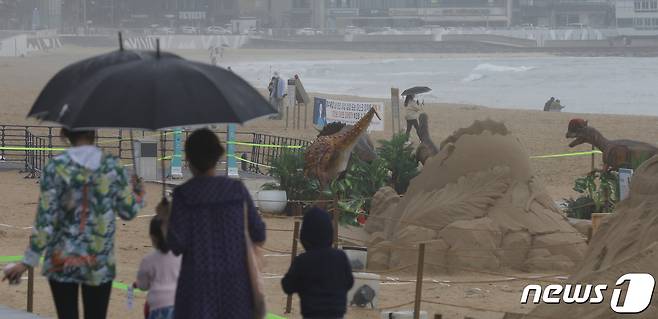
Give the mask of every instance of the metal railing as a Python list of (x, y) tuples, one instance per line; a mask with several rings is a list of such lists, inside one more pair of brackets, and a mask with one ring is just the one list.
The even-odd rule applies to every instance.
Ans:
[[(25, 173), (27, 178), (39, 178), (48, 160), (63, 151), (69, 145), (59, 136), (59, 127), (47, 126), (37, 126), (0, 125), (0, 163), (13, 163), (21, 168), (21, 173)], [(272, 162), (278, 158), (288, 145), (297, 150), (310, 144), (309, 141), (293, 138), (250, 132), (236, 132), (235, 156), (242, 162), (241, 168), (248, 172), (267, 175)], [(123, 129), (102, 129), (97, 132), (96, 145), (105, 152), (126, 161), (132, 161), (132, 147), (129, 136), (129, 130)], [(134, 130), (133, 135), (135, 139), (149, 138), (158, 141), (158, 153), (165, 161), (174, 153), (174, 143), (172, 131), (154, 132)], [(183, 129), (183, 139), (187, 139), (191, 131)], [(226, 136), (226, 131), (217, 130), (213, 131), (220, 136)], [(183, 167), (187, 167), (186, 159), (183, 159)]]

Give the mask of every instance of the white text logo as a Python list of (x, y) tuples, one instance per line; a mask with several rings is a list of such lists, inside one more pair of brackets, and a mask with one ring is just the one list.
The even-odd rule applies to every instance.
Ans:
[[(609, 287), (605, 284), (594, 285), (590, 284), (584, 285), (579, 284), (573, 285), (569, 284), (563, 285), (553, 284), (543, 288), (539, 285), (529, 285), (524, 288), (521, 298), (521, 304), (527, 304), (529, 300), (531, 292), (533, 292), (532, 303), (539, 304), (540, 300), (547, 304), (558, 304), (562, 302), (569, 304), (599, 304), (604, 302), (604, 293)], [(647, 309), (651, 301), (655, 285), (655, 279), (651, 274), (643, 273), (629, 273), (620, 277), (615, 284), (617, 288), (613, 290), (610, 305), (613, 311), (620, 314), (635, 314), (640, 313)], [(623, 288), (619, 288), (628, 281), (628, 286), (626, 290), (625, 300), (621, 300)]]

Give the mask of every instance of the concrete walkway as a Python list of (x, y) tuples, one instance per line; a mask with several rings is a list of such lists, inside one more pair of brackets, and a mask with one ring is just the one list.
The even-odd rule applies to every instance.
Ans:
[(46, 317), (42, 317), (22, 311), (14, 310), (6, 307), (2, 305), (0, 305), (0, 318), (5, 319), (46, 319)]

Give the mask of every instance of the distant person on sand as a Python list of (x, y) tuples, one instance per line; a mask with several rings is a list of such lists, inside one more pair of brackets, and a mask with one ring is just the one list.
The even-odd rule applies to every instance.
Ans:
[(152, 244), (155, 249), (148, 255), (143, 258), (139, 268), (136, 281), (133, 285), (134, 287), (148, 292), (145, 308), (145, 319), (174, 319), (174, 305), (176, 289), (181, 265), (181, 258), (173, 254), (169, 248), (164, 235), (163, 224), (161, 217), (157, 216), (150, 221), (149, 232)]
[(114, 252), (115, 219), (132, 220), (143, 206), (143, 187), (139, 179), (134, 176), (131, 182), (118, 158), (104, 153), (95, 146), (96, 138), (95, 131), (72, 131), (62, 128), (62, 136), (68, 139), (72, 147), (50, 160), (43, 170), (40, 185), (40, 199), (29, 245), (22, 262), (7, 271), (3, 279), (15, 280), (20, 278), (29, 267), (38, 267), (41, 254), (45, 254), (41, 272), (47, 277), (53, 295), (58, 319), (79, 319), (78, 294), (81, 289), (84, 318), (102, 319), (106, 318), (116, 267)]
[(552, 97), (545, 103), (543, 111), (544, 110), (546, 112), (550, 111), (551, 106), (555, 100), (555, 99), (556, 98)]
[(286, 294), (298, 293), (301, 301), (301, 310), (303, 318), (330, 318), (334, 319), (343, 318), (346, 312), (347, 300), (347, 294), (354, 284), (354, 280), (351, 267), (347, 256), (343, 251), (332, 248), (333, 234), (332, 217), (325, 211), (319, 208), (311, 208), (304, 216), (300, 235), (300, 239), (305, 251), (294, 259), (288, 271), (282, 280), (282, 288)]
[(209, 49), (209, 53), (211, 65), (217, 66), (217, 59), (216, 48), (211, 46)]
[(224, 151), (216, 134), (207, 129), (200, 129), (193, 132), (188, 138), (185, 144), (185, 153), (193, 178), (174, 189), (171, 209), (166, 201), (159, 204), (156, 212), (168, 223), (167, 242), (174, 255), (182, 255), (182, 263), (176, 292), (174, 318), (182, 319), (253, 318), (253, 301), (250, 277), (247, 265), (247, 243), (245, 237), (245, 204), (247, 209), (247, 222), (248, 234), (255, 245), (262, 246), (265, 240), (265, 226), (255, 207), (248, 191), (241, 181), (216, 175), (217, 164)]
[(410, 134), (412, 127), (416, 129), (417, 136), (419, 136), (418, 131), (419, 126), (418, 119), (421, 112), (421, 108), (418, 102), (414, 102), (414, 95), (407, 95), (404, 102), (405, 110), (405, 117), (407, 126), (406, 127), (406, 135), (408, 140), (410, 138)]
[(271, 119), (282, 119), (283, 99), (287, 96), (286, 91), (286, 81), (280, 77), (279, 73), (275, 71), (272, 81), (272, 89), (270, 92), (270, 103), (274, 106), (278, 113), (277, 115), (271, 117)]

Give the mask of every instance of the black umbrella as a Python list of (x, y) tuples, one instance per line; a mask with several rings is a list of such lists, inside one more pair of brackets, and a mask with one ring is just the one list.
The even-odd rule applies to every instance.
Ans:
[[(69, 94), (103, 69), (124, 63), (150, 59), (154, 59), (157, 55), (155, 51), (132, 51), (123, 49), (121, 33), (119, 36), (119, 50), (85, 59), (72, 64), (59, 71), (46, 85), (39, 95), (28, 116), (46, 120), (56, 120), (60, 113), (51, 114), (50, 112), (60, 112), (56, 107), (64, 105), (66, 99)], [(178, 57), (169, 53), (163, 53), (162, 56), (171, 57)]]
[(74, 129), (95, 128), (137, 128), (150, 130), (191, 125), (222, 123), (243, 123), (249, 120), (277, 112), (266, 99), (249, 84), (234, 73), (211, 65), (185, 60), (181, 58), (163, 56), (158, 59), (143, 60), (124, 63), (102, 69), (69, 94), (59, 105), (53, 105), (47, 116), (40, 119), (61, 123), (64, 127)]
[(405, 90), (401, 95), (404, 96), (411, 95), (415, 95), (425, 93), (432, 91), (432, 89), (428, 87), (417, 86)]

